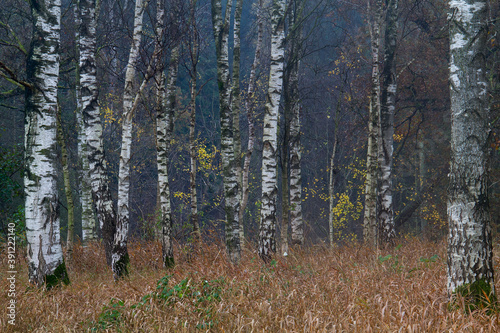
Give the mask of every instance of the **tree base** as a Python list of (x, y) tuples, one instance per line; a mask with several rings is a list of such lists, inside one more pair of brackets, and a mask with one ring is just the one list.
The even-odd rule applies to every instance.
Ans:
[(498, 311), (497, 298), (489, 282), (483, 278), (472, 283), (459, 286), (453, 293), (449, 305), (449, 310), (456, 310), (459, 306), (458, 301), (462, 299), (466, 313), (469, 313), (475, 310), (488, 308), (488, 313)]
[(68, 276), (66, 267), (64, 261), (55, 269), (55, 270), (53, 274), (45, 276), (45, 281), (46, 289), (49, 290), (56, 286), (60, 285), (61, 283), (65, 285), (71, 284)]

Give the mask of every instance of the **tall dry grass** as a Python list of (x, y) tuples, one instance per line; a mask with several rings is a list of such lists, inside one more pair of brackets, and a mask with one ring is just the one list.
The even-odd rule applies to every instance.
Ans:
[[(106, 266), (102, 248), (96, 243), (84, 248), (78, 244), (74, 249), (75, 261), (69, 271), (71, 284), (48, 291), (39, 290), (28, 285), (26, 262), (19, 257), (17, 280), (17, 314), (15, 326), (8, 325), (6, 316), (7, 284), (5, 277), (1, 278), (0, 311), (0, 332), (73, 332), (96, 331), (123, 332), (194, 332), (198, 331), (227, 332), (486, 332), (500, 332), (498, 314), (487, 315), (485, 310), (467, 314), (461, 310), (450, 311), (447, 305), (445, 245), (412, 240), (402, 242), (400, 248), (387, 252), (379, 253), (359, 245), (350, 245), (333, 249), (314, 247), (293, 250), (287, 258), (279, 257), (269, 265), (263, 265), (252, 249), (245, 250), (240, 266), (234, 267), (227, 263), (223, 248), (215, 245), (204, 247), (200, 254), (192, 254), (189, 261), (181, 248), (176, 249), (177, 266), (166, 273), (160, 266), (161, 244), (134, 242), (130, 243), (131, 272), (129, 277), (117, 283), (113, 282), (112, 274)], [(158, 281), (167, 274), (172, 275), (164, 292), (170, 291), (172, 295), (160, 297), (155, 293)], [(6, 270), (6, 255), (2, 254), (2, 275)]]

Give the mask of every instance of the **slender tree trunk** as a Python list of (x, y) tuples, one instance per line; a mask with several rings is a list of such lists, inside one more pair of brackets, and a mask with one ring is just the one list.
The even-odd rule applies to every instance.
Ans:
[(191, 207), (190, 214), (190, 219), (193, 229), (193, 235), (196, 246), (199, 246), (199, 242), (201, 241), (201, 233), (198, 216), (197, 194), (196, 185), (197, 163), (196, 164), (197, 157), (196, 136), (195, 132), (196, 126), (196, 97), (197, 93), (196, 90), (197, 80), (196, 78), (197, 74), (196, 69), (193, 68), (193, 74), (191, 78), (190, 91), (191, 96), (190, 107), (190, 123), (189, 127), (190, 131), (189, 137), (190, 151), (190, 203)]
[(193, 243), (195, 247), (199, 247), (201, 244), (201, 233), (198, 212), (196, 180), (197, 168), (197, 155), (196, 136), (195, 132), (196, 126), (196, 108), (197, 86), (197, 78), (198, 74), (197, 69), (199, 52), (198, 49), (198, 34), (195, 13), (197, 1), (195, 0), (190, 1), (191, 20), (190, 43), (189, 48), (191, 62), (190, 77), (190, 97), (191, 99), (189, 104), (190, 112), (189, 135), (190, 159), (190, 220), (193, 230)]
[(291, 238), (292, 244), (300, 245), (304, 243), (304, 230), (302, 216), (302, 185), (301, 160), (301, 137), (300, 133), (301, 129), (300, 117), (301, 107), (299, 92), (299, 84), (300, 56), (302, 41), (302, 30), (303, 24), (302, 20), (305, 1), (294, 1), (293, 14), (293, 24), (291, 28), (292, 44), (292, 65), (289, 84), (290, 84), (291, 112), (289, 145), (290, 155), (290, 187), (289, 191), (290, 199), (290, 210)]
[(28, 272), (30, 282), (40, 286), (45, 285), (48, 289), (61, 282), (69, 283), (63, 257), (60, 236), (60, 225), (56, 170), (57, 122), (57, 87), (59, 72), (59, 56), (61, 5), (60, 0), (46, 0), (31, 4), (31, 10), (33, 17), (33, 36), (27, 62), (27, 78), (34, 88), (26, 90), (25, 147), (25, 174), (24, 179), (25, 201), (26, 233), (28, 246)]
[(77, 118), (78, 124), (78, 158), (80, 162), (79, 178), (81, 206), (82, 214), (81, 220), (82, 230), (82, 241), (85, 242), (97, 239), (96, 220), (95, 212), (93, 207), (91, 186), (89, 176), (89, 166), (88, 151), (86, 142), (85, 127), (83, 121), (81, 110), (76, 112), (80, 114)]
[(134, 28), (132, 44), (131, 48), (125, 76), (125, 85), (123, 95), (122, 139), (120, 158), (118, 186), (118, 215), (113, 246), (112, 267), (114, 278), (118, 279), (123, 276), (128, 274), (128, 268), (129, 258), (127, 249), (129, 222), (129, 204), (130, 182), (130, 163), (132, 139), (133, 121), (133, 117), (135, 109), (134, 96), (138, 97), (146, 80), (143, 81), (137, 95), (134, 94), (134, 87), (136, 72), (136, 67), (139, 54), (139, 49), (142, 35), (143, 17), (147, 1), (140, 0), (136, 0), (134, 15)]
[(92, 199), (92, 193), (89, 176), (89, 164), (85, 128), (83, 117), (82, 108), (81, 88), (80, 79), (80, 32), (79, 30), (81, 25), (80, 0), (78, 0), (75, 9), (75, 21), (77, 28), (75, 33), (76, 45), (76, 57), (78, 61), (75, 66), (76, 67), (75, 76), (76, 117), (78, 132), (78, 158), (79, 168), (78, 172), (79, 194), (81, 209), (82, 241), (85, 242), (97, 239), (96, 220)]
[(158, 130), (157, 134), (158, 140), (158, 165), (161, 208), (162, 215), (161, 219), (162, 231), (162, 245), (163, 263), (166, 268), (173, 267), (174, 261), (172, 235), (172, 219), (169, 182), (168, 173), (168, 158), (170, 151), (172, 136), (174, 125), (174, 114), (176, 106), (176, 84), (178, 71), (179, 53), (179, 46), (175, 45), (172, 49), (168, 72), (165, 102), (165, 110), (158, 114), (157, 125), (158, 123)]
[(58, 103), (57, 124), (57, 140), (61, 149), (61, 161), (63, 172), (64, 190), (66, 198), (67, 204), (68, 217), (67, 226), (67, 240), (66, 238), (67, 263), (71, 266), (73, 259), (74, 228), (74, 204), (68, 164), (68, 154), (66, 144), (66, 140), (64, 134), (62, 125), (61, 112), (60, 108)]
[[(290, 212), (289, 189), (289, 130), (290, 114), (291, 112), (289, 108), (285, 106), (285, 120), (284, 136), (282, 150), (281, 166), (282, 176), (282, 210), (283, 208), (282, 216), (280, 232), (281, 246), (281, 254), (283, 255), (288, 254), (289, 250), (288, 237), (289, 222)], [(285, 100), (285, 105), (288, 103)], [(285, 97), (287, 95), (285, 92)], [(286, 90), (286, 84), (285, 87)]]
[(452, 122), (451, 135), (451, 157), (448, 194), (448, 223), (449, 227), (448, 242), (448, 292), (451, 298), (456, 294), (461, 294), (466, 297), (466, 302), (472, 306), (482, 303), (494, 303), (496, 299), (494, 283), (492, 244), (488, 188), (490, 117), (488, 99), (485, 58), (487, 32), (487, 1), (450, 1), (450, 89)]
[[(160, 221), (160, 225), (155, 226), (155, 238), (161, 240), (162, 238), (162, 229), (161, 222), (163, 218), (163, 209), (162, 200), (163, 190), (165, 182), (168, 182), (168, 177), (166, 173), (167, 167), (168, 155), (166, 155), (166, 144), (165, 139), (166, 131), (165, 124), (166, 90), (166, 76), (164, 71), (158, 71), (155, 78), (156, 86), (156, 99), (155, 103), (156, 119), (155, 118), (156, 136), (157, 162), (158, 178), (156, 207), (157, 217)], [(168, 206), (170, 207), (170, 202)]]
[(190, 107), (191, 111), (190, 120), (190, 132), (189, 136), (190, 146), (190, 207), (191, 205), (190, 214), (190, 219), (193, 229), (193, 236), (195, 239), (196, 247), (201, 240), (201, 233), (198, 215), (197, 194), (196, 185), (197, 163), (196, 164), (197, 156), (196, 137), (195, 133), (196, 115), (196, 76), (191, 78), (191, 96)]
[[(170, 268), (174, 266), (174, 259), (172, 237), (172, 221), (170, 195), (168, 172), (168, 159), (173, 128), (173, 118), (175, 110), (176, 96), (176, 84), (178, 68), (179, 50), (177, 43), (172, 46), (169, 67), (167, 79), (162, 71), (157, 71), (157, 81), (159, 84), (157, 88), (157, 141), (158, 189), (161, 226), (162, 261), (165, 268)], [(157, 0), (157, 39), (163, 34), (164, 11), (164, 2), (161, 0)], [(175, 13), (171, 13), (172, 18)], [(165, 80), (167, 85), (165, 90)]]
[(229, 259), (234, 263), (238, 263), (241, 257), (241, 253), (239, 229), (239, 210), (240, 200), (237, 175), (236, 170), (237, 168), (234, 149), (234, 137), (233, 114), (231, 110), (230, 99), (230, 90), (231, 85), (229, 76), (228, 45), (229, 25), (231, 10), (231, 1), (227, 2), (224, 21), (222, 17), (222, 5), (220, 0), (212, 0), (212, 18), (216, 48), (217, 62), (217, 77), (219, 89), (221, 131), (221, 146), (225, 200), (225, 210), (226, 214), (225, 229), (226, 247)]
[(382, 78), (380, 122), (381, 140), (378, 148), (379, 152), (380, 175), (378, 199), (379, 203), (378, 219), (379, 221), (379, 246), (393, 245), (395, 236), (395, 229), (393, 211), (392, 186), (393, 144), (395, 103), (397, 86), (396, 81), (396, 58), (397, 24), (398, 0), (389, 0), (387, 10), (385, 40), (384, 66), (382, 74)]
[(262, 171), (262, 198), (259, 241), (259, 255), (266, 262), (270, 261), (272, 253), (276, 252), (276, 242), (275, 238), (276, 222), (277, 182), (276, 157), (277, 141), (278, 119), (278, 111), (282, 92), (283, 80), (284, 50), (284, 42), (285, 38), (284, 29), (285, 0), (273, 0), (272, 13), (271, 62), (269, 84), (264, 119), (263, 146)]
[(304, 243), (304, 225), (302, 215), (302, 185), (301, 152), (300, 117), (301, 105), (298, 103), (294, 105), (291, 123), (290, 124), (290, 204), (291, 207), (290, 212), (291, 236), (292, 244), (301, 245)]
[(283, 105), (284, 125), (282, 129), (278, 127), (278, 134), (280, 130), (283, 136), (283, 143), (279, 148), (281, 151), (280, 161), (281, 167), (282, 211), (282, 216), (280, 228), (281, 254), (283, 255), (287, 254), (289, 250), (288, 237), (290, 210), (289, 176), (290, 140), (289, 136), (290, 132), (290, 120), (295, 98), (294, 93), (298, 93), (298, 91), (293, 91), (293, 80), (292, 76), (295, 74), (295, 69), (298, 55), (295, 53), (297, 41), (293, 32), (295, 20), (295, 1), (290, 1), (289, 6), (291, 7), (290, 14), (286, 16), (288, 25), (288, 37), (287, 50), (285, 51), (286, 63), (287, 67), (284, 67), (283, 86)]
[[(376, 247), (378, 239), (377, 206), (377, 200), (378, 164), (378, 145), (380, 133), (380, 84), (379, 73), (380, 25), (382, 14), (382, 0), (375, 0), (375, 6), (374, 15), (370, 22), (371, 51), (372, 55), (372, 83), (369, 108), (368, 137), (367, 152), (367, 170), (365, 190), (365, 202), (363, 228), (363, 237), (365, 244)], [(371, 11), (370, 0), (368, 0), (368, 15), (371, 19)]]
[(258, 34), (255, 55), (250, 71), (247, 93), (245, 97), (245, 109), (247, 113), (248, 133), (248, 143), (243, 165), (242, 178), (242, 187), (241, 202), (239, 211), (240, 235), (240, 243), (243, 244), (245, 239), (243, 226), (244, 214), (248, 202), (249, 194), (249, 183), (250, 163), (254, 148), (255, 140), (254, 112), (255, 104), (255, 98), (256, 70), (260, 62), (260, 58), (263, 41), (263, 18), (262, 16), (263, 0), (259, 0), (257, 19), (258, 23)]
[(93, 200), (96, 209), (96, 213), (104, 243), (107, 264), (111, 266), (111, 256), (113, 245), (113, 240), (116, 227), (116, 214), (112, 200), (107, 173), (107, 163), (104, 156), (104, 151), (102, 137), (102, 126), (98, 101), (98, 93), (96, 71), (96, 4), (95, 0), (79, 0), (81, 22), (80, 29), (80, 56), (79, 60), (80, 78), (80, 94), (82, 101), (82, 111), (85, 130), (86, 144), (88, 151), (89, 177)]
[[(334, 236), (333, 221), (334, 217), (333, 215), (335, 188), (335, 174), (336, 176), (335, 161), (339, 138), (338, 132), (339, 128), (340, 98), (339, 102), (336, 108), (335, 113), (334, 141), (332, 149), (332, 154), (330, 158), (329, 175), (329, 239), (330, 247), (333, 248), (334, 244)], [(342, 93), (339, 95), (342, 96)]]
[[(424, 193), (424, 185), (426, 176), (425, 154), (423, 136), (418, 140), (417, 144), (418, 150), (417, 148), (418, 154), (418, 167), (417, 186), (416, 186), (418, 193)], [(418, 223), (417, 228), (420, 227), (422, 237), (423, 239), (425, 235), (425, 231), (427, 228), (427, 221), (423, 215), (422, 209), (419, 210), (417, 217), (417, 221)]]
[(240, 108), (241, 104), (240, 93), (240, 62), (241, 54), (240, 31), (243, 0), (236, 0), (234, 15), (233, 36), (233, 72), (231, 94), (231, 109), (233, 113), (233, 125), (234, 151), (236, 170), (236, 175), (238, 183), (240, 204), (238, 212), (240, 245), (242, 246), (244, 242), (244, 238), (243, 215), (240, 216), (243, 194), (242, 152), (241, 145), (240, 120)]

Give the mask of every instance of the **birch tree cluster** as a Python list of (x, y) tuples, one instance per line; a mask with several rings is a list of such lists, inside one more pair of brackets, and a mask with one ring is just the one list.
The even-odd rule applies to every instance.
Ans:
[(498, 224), (499, 145), (498, 126), (499, 95), (497, 25), (498, 4), (481, 1), (356, 0), (349, 2), (326, 0), (30, 0), (6, 0), (0, 11), (0, 213), (2, 233), (14, 221), (19, 238), (25, 242), (31, 282), (40, 286), (67, 280), (66, 266), (71, 270), (73, 243), (78, 240), (84, 243), (102, 240), (105, 257), (116, 280), (128, 274), (129, 264), (127, 245), (131, 237), (162, 243), (162, 266), (172, 268), (178, 255), (202, 256), (204, 242), (218, 242), (224, 246), (228, 260), (237, 266), (244, 251), (254, 251), (265, 263), (309, 244), (323, 243), (331, 247), (347, 242), (361, 242), (373, 248), (391, 248), (404, 236), (449, 241), (448, 288), (450, 295), (479, 280), (493, 286), (492, 239)]

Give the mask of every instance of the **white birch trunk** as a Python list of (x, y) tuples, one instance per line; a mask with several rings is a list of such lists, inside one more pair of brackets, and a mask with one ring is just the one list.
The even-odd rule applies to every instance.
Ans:
[(80, 56), (80, 33), (79, 31), (81, 23), (80, 4), (80, 0), (78, 0), (75, 9), (75, 18), (77, 29), (75, 33), (76, 45), (76, 56), (78, 60), (76, 67), (75, 80), (76, 114), (78, 133), (78, 154), (79, 172), (78, 176), (79, 184), (79, 194), (81, 209), (82, 241), (85, 242), (97, 239), (96, 220), (92, 200), (92, 194), (89, 176), (89, 169), (88, 152), (86, 140), (86, 136), (82, 110), (81, 86), (80, 81), (80, 66), (79, 62)]
[(450, 183), (448, 193), (448, 222), (449, 226), (448, 245), (448, 291), (451, 297), (456, 292), (466, 297), (466, 301), (476, 304), (486, 302), (485, 295), (489, 298), (488, 303), (493, 303), (495, 299), (492, 246), (488, 192), (488, 185), (490, 118), (488, 99), (485, 59), (487, 31), (487, 1), (456, 0), (450, 2), (450, 89), (452, 122), (451, 145)]
[(289, 193), (290, 195), (289, 180), (289, 160), (290, 154), (289, 147), (290, 119), (292, 111), (291, 99), (287, 100), (290, 96), (286, 96), (291, 93), (290, 82), (290, 75), (285, 74), (284, 83), (284, 92), (283, 96), (284, 102), (284, 127), (282, 132), (283, 138), (283, 144), (281, 147), (281, 179), (282, 201), (282, 215), (280, 229), (281, 255), (287, 256), (289, 249), (288, 235), (290, 212), (290, 200)]
[(100, 117), (100, 111), (98, 103), (98, 93), (96, 71), (96, 4), (95, 0), (80, 0), (79, 3), (81, 20), (79, 45), (80, 53), (79, 63), (80, 77), (80, 93), (82, 104), (82, 111), (84, 124), (89, 167), (89, 173), (88, 175), (97, 217), (103, 238), (106, 256), (107, 264), (111, 266), (111, 255), (116, 224), (116, 213), (114, 209), (107, 174), (107, 163), (104, 156), (104, 151), (102, 137), (102, 125)]
[(301, 153), (302, 147), (300, 137), (300, 117), (301, 105), (299, 104), (294, 106), (291, 123), (290, 124), (290, 206), (291, 242), (296, 245), (300, 245), (304, 244), (304, 225), (302, 215), (302, 184)]
[(232, 4), (229, 0), (226, 6), (224, 21), (222, 17), (222, 5), (220, 0), (212, 0), (212, 18), (216, 48), (217, 62), (217, 77), (219, 89), (221, 134), (221, 150), (223, 169), (223, 176), (225, 199), (225, 211), (226, 215), (225, 228), (225, 237), (227, 253), (231, 262), (236, 263), (240, 262), (241, 254), (239, 228), (239, 209), (240, 201), (237, 175), (236, 170), (237, 166), (234, 154), (233, 121), (233, 114), (231, 110), (230, 99), (231, 84), (229, 74), (228, 47), (229, 24)]
[(176, 85), (178, 69), (179, 51), (179, 46), (175, 45), (171, 52), (171, 57), (168, 72), (167, 84), (164, 104), (166, 108), (157, 113), (157, 143), (158, 179), (160, 191), (161, 218), (162, 236), (162, 246), (163, 264), (165, 268), (173, 267), (174, 263), (172, 236), (172, 220), (168, 171), (168, 158), (170, 150), (174, 122), (173, 122), (176, 105)]
[(242, 174), (242, 179), (241, 200), (239, 212), (240, 234), (240, 242), (243, 246), (245, 240), (243, 223), (245, 210), (248, 202), (249, 192), (249, 183), (250, 163), (254, 148), (255, 142), (254, 110), (255, 106), (255, 98), (256, 70), (260, 62), (260, 58), (263, 41), (263, 19), (262, 14), (263, 0), (259, 0), (259, 4), (257, 17), (258, 25), (258, 32), (256, 48), (253, 62), (251, 67), (247, 92), (245, 98), (245, 109), (247, 113), (248, 133), (248, 139), (247, 150), (244, 158)]
[(271, 61), (268, 93), (265, 107), (263, 141), (261, 213), (259, 239), (259, 255), (266, 262), (270, 261), (272, 253), (276, 252), (276, 242), (275, 238), (276, 222), (277, 182), (277, 163), (276, 158), (278, 123), (278, 111), (282, 93), (283, 79), (284, 51), (284, 38), (285, 40), (284, 27), (285, 0), (273, 0), (272, 13)]
[[(127, 248), (129, 223), (130, 164), (132, 140), (133, 122), (133, 117), (136, 106), (134, 90), (137, 63), (142, 34), (143, 18), (147, 2), (142, 0), (136, 0), (134, 15), (134, 28), (130, 53), (125, 76), (125, 83), (123, 95), (122, 137), (119, 171), (118, 190), (117, 223), (113, 246), (112, 261), (112, 268), (115, 280), (128, 274), (128, 264), (129, 260)], [(144, 89), (146, 79), (138, 90)]]
[(25, 196), (25, 208), (29, 279), (31, 283), (49, 288), (61, 282), (69, 283), (63, 258), (60, 236), (60, 226), (56, 163), (57, 129), (57, 88), (59, 72), (59, 56), (61, 5), (60, 0), (46, 0), (31, 4), (31, 9), (34, 21), (33, 37), (27, 63), (27, 79), (35, 88), (27, 90), (25, 133), (25, 174), (24, 178)]
[[(334, 242), (334, 232), (333, 223), (334, 217), (333, 215), (335, 187), (335, 177), (336, 173), (335, 166), (335, 159), (337, 151), (339, 136), (338, 137), (339, 127), (339, 123), (340, 101), (336, 108), (335, 115), (334, 140), (332, 151), (332, 154), (330, 158), (329, 175), (329, 243), (331, 248), (333, 248)], [(339, 95), (342, 96), (342, 93)]]
[(379, 204), (378, 218), (379, 224), (379, 246), (393, 245), (395, 236), (395, 229), (393, 211), (392, 188), (393, 143), (395, 102), (397, 86), (396, 81), (396, 58), (397, 24), (398, 0), (389, 0), (387, 10), (385, 40), (384, 66), (382, 76), (380, 123), (381, 140), (378, 148), (379, 154), (380, 173), (378, 198)]
[[(156, 112), (157, 118), (157, 139), (156, 137), (157, 148), (158, 188), (160, 208), (161, 230), (162, 254), (162, 260), (164, 268), (170, 268), (174, 266), (173, 246), (171, 237), (172, 231), (172, 224), (170, 194), (168, 172), (168, 159), (173, 128), (173, 119), (176, 97), (175, 93), (178, 67), (179, 50), (177, 43), (172, 48), (168, 72), (168, 78), (165, 77), (165, 73), (161, 70), (156, 74), (158, 83), (157, 92), (157, 108)], [(158, 47), (164, 33), (164, 23), (165, 13), (163, 0), (157, 0), (157, 38), (160, 38), (157, 43)], [(165, 81), (167, 81), (167, 86), (165, 90)], [(171, 12), (171, 16), (175, 15)]]
[(302, 186), (301, 161), (301, 137), (300, 133), (301, 129), (300, 118), (301, 106), (299, 94), (299, 78), (300, 62), (299, 55), (302, 38), (302, 28), (303, 24), (302, 20), (305, 1), (295, 1), (293, 11), (292, 42), (292, 48), (291, 55), (293, 63), (290, 79), (290, 83), (292, 104), (289, 139), (290, 159), (290, 186), (289, 190), (290, 200), (290, 211), (289, 215), (291, 227), (291, 238), (292, 244), (302, 245), (304, 242), (304, 229), (302, 217)]
[(243, 216), (240, 215), (243, 197), (243, 187), (242, 152), (241, 142), (240, 121), (240, 109), (241, 105), (240, 92), (240, 68), (241, 48), (240, 35), (242, 10), (243, 0), (236, 0), (234, 15), (233, 32), (233, 72), (231, 92), (231, 108), (233, 115), (233, 123), (234, 151), (236, 170), (236, 175), (238, 183), (239, 195), (238, 199), (240, 203), (238, 211), (240, 247), (244, 242), (244, 235)]
[(193, 243), (195, 247), (199, 247), (201, 244), (201, 233), (198, 212), (196, 174), (197, 176), (197, 157), (196, 136), (195, 132), (196, 128), (196, 108), (197, 86), (197, 78), (198, 74), (197, 69), (199, 55), (198, 46), (198, 33), (195, 13), (197, 1), (195, 0), (190, 0), (191, 21), (191, 25), (189, 49), (191, 62), (190, 77), (190, 97), (191, 99), (189, 105), (190, 112), (189, 135), (190, 167), (190, 221), (193, 229), (192, 233), (193, 237)]
[(97, 239), (96, 220), (95, 212), (93, 207), (91, 186), (89, 176), (89, 166), (88, 151), (86, 142), (85, 127), (83, 123), (83, 118), (80, 114), (81, 123), (78, 119), (78, 158), (80, 162), (80, 173), (79, 177), (80, 181), (80, 196), (82, 215), (81, 219), (82, 229), (82, 241), (85, 242), (91, 241)]
[(376, 247), (378, 238), (377, 215), (377, 198), (378, 166), (378, 146), (380, 131), (379, 127), (380, 111), (380, 84), (379, 73), (380, 25), (382, 14), (382, 0), (375, 0), (375, 8), (373, 17), (371, 17), (371, 11), (370, 0), (368, 0), (368, 13), (370, 20), (371, 54), (372, 52), (372, 73), (371, 77), (372, 83), (369, 108), (368, 136), (367, 151), (367, 169), (365, 189), (365, 201), (363, 227), (363, 237), (365, 244)]
[(190, 219), (193, 229), (193, 236), (195, 239), (195, 246), (199, 246), (201, 244), (197, 244), (201, 241), (201, 232), (198, 217), (197, 191), (196, 186), (197, 162), (196, 133), (195, 135), (196, 125), (196, 99), (197, 73), (195, 69), (193, 75), (191, 76), (190, 91), (191, 96), (190, 107), (190, 117), (189, 134), (190, 156)]

